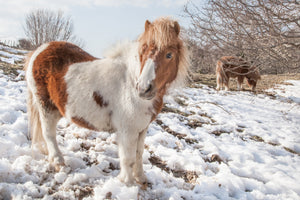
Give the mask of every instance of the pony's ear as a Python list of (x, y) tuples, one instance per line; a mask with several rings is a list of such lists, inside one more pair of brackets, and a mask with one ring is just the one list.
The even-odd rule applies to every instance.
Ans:
[(145, 30), (146, 32), (149, 28), (151, 24), (151, 22), (147, 20), (146, 19), (145, 26)]
[(174, 23), (174, 28), (177, 35), (179, 35), (180, 31), (180, 26), (178, 22), (176, 20)]

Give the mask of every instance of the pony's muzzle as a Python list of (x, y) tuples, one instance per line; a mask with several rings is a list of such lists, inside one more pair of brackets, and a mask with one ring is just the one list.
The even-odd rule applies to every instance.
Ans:
[(154, 82), (153, 81), (150, 83), (146, 85), (148, 86), (144, 87), (139, 87), (139, 84), (137, 88), (138, 89), (138, 93), (139, 97), (144, 98), (142, 99), (150, 100), (154, 98), (156, 94), (156, 91)]

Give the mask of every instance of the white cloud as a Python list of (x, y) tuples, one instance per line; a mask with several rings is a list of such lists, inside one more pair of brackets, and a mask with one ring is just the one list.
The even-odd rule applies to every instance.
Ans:
[[(165, 7), (178, 6), (184, 5), (187, 1), (188, 0), (89, 0), (85, 1), (85, 4), (100, 6), (126, 6), (145, 7), (149, 7), (154, 5), (161, 6)], [(81, 1), (79, 0), (78, 3), (83, 1)]]
[(36, 1), (32, 0), (7, 0), (9, 1), (1, 2), (0, 13), (0, 17), (6, 16), (9, 17), (16, 18), (19, 16), (23, 16), (31, 10), (39, 8), (59, 9), (62, 10), (68, 10), (71, 5), (70, 1), (62, 0), (40, 0)]
[(180, 6), (185, 4), (188, 0), (37, 0), (7, 0), (2, 2), (1, 1), (0, 12), (0, 18), (4, 18), (6, 16), (12, 18), (16, 18), (19, 16), (23, 16), (31, 10), (34, 9), (40, 8), (59, 9), (65, 11), (70, 10), (72, 6), (80, 6), (88, 7), (101, 6), (124, 6), (145, 7), (149, 7), (155, 5), (165, 7)]

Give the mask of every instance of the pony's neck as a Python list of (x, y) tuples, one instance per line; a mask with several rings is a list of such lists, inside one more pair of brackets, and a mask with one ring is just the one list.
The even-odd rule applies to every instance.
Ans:
[(126, 48), (127, 52), (125, 53), (128, 54), (124, 57), (126, 57), (126, 63), (128, 70), (128, 75), (132, 80), (133, 78), (134, 83), (136, 84), (137, 81), (140, 73), (140, 68), (141, 66), (139, 58), (138, 49), (138, 42), (132, 42), (129, 48)]

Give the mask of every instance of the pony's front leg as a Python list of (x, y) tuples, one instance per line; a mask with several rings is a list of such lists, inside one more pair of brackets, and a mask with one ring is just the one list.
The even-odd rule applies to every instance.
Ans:
[(119, 154), (121, 171), (120, 172), (119, 176), (118, 176), (120, 180), (128, 185), (132, 185), (134, 183), (133, 172), (133, 168), (135, 164), (136, 160), (136, 152), (137, 146), (138, 134), (137, 134), (130, 132), (119, 132), (117, 137), (118, 137)]
[(244, 76), (238, 76), (237, 83), (237, 90), (242, 90), (243, 89), (242, 84), (243, 84)]
[(147, 181), (147, 179), (144, 173), (143, 166), (143, 160), (144, 144), (145, 136), (146, 138), (147, 129), (146, 129), (139, 133), (139, 135), (137, 143), (136, 160), (136, 162), (133, 169), (134, 176), (137, 182), (141, 184), (145, 184)]
[(228, 75), (228, 79), (224, 81), (225, 89), (225, 91), (229, 91), (229, 85), (230, 79)]

